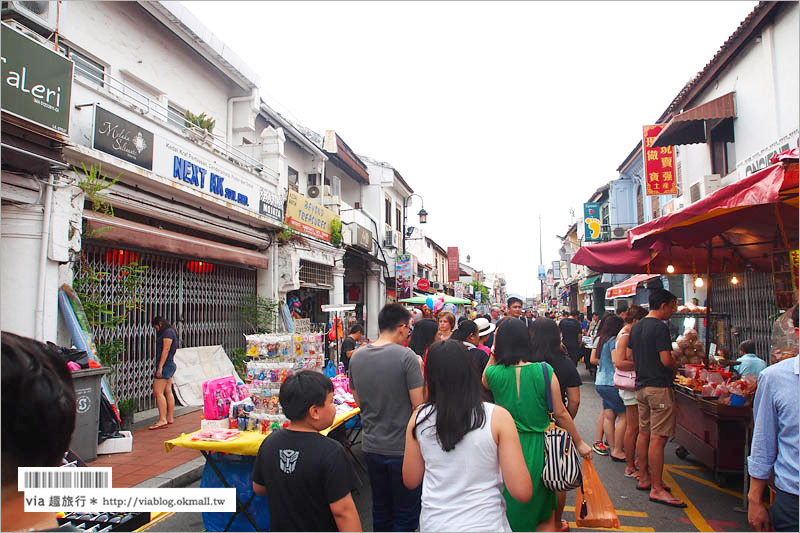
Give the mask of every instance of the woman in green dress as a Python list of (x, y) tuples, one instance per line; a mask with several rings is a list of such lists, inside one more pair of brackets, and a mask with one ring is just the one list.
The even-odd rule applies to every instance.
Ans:
[(515, 500), (505, 490), (506, 512), (512, 531), (557, 531), (554, 521), (554, 512), (556, 508), (556, 493), (545, 488), (541, 480), (544, 463), (544, 432), (550, 424), (544, 386), (550, 386), (553, 403), (553, 414), (557, 424), (569, 432), (579, 453), (585, 458), (591, 457), (591, 447), (582, 440), (563, 402), (558, 380), (553, 378), (553, 369), (548, 364), (546, 379), (540, 363), (531, 363), (531, 352), (529, 336), (524, 321), (513, 320), (503, 320), (497, 329), (493, 354), (488, 363), (482, 378), (483, 383), (494, 395), (495, 403), (507, 409), (515, 420), (525, 459), (533, 484), (533, 495), (527, 503), (521, 503)]

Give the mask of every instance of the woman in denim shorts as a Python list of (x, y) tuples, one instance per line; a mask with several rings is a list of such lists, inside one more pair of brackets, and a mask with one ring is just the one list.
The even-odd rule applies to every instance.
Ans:
[(603, 430), (611, 445), (610, 456), (613, 461), (625, 462), (624, 447), (624, 437), (626, 429), (625, 407), (613, 382), (614, 370), (611, 351), (616, 348), (616, 336), (624, 325), (623, 319), (616, 315), (608, 318), (603, 326), (598, 339), (597, 349), (591, 362), (598, 365), (595, 381), (596, 389), (603, 401)]

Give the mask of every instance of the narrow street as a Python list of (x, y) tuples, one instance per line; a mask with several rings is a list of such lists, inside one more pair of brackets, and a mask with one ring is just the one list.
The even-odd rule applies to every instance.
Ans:
[[(689, 505), (686, 509), (674, 509), (649, 502), (649, 491), (636, 491), (636, 481), (623, 476), (624, 464), (612, 462), (609, 457), (594, 456), (593, 462), (601, 477), (618, 514), (621, 526), (617, 531), (642, 532), (667, 531), (744, 531), (748, 529), (746, 513), (736, 510), (742, 505), (741, 478), (730, 480), (728, 486), (721, 487), (716, 484), (710, 471), (689, 457), (685, 460), (679, 459), (674, 452), (678, 444), (674, 441), (669, 442), (665, 450), (665, 483), (672, 488), (672, 493)], [(601, 410), (601, 400), (581, 362), (579, 369), (584, 383), (581, 389), (581, 403), (576, 422), (583, 438), (588, 442), (593, 442), (597, 417)], [(147, 529), (147, 531), (201, 531), (203, 526), (201, 513), (173, 513)], [(363, 484), (354, 497), (364, 531), (372, 531), (371, 506), (371, 495), (367, 476), (363, 471), (357, 470)], [(564, 518), (569, 521), (573, 530), (591, 530), (576, 527), (574, 521), (575, 491), (568, 493)], [(357, 456), (361, 457), (360, 445), (353, 447)], [(198, 480), (192, 487), (201, 486)]]

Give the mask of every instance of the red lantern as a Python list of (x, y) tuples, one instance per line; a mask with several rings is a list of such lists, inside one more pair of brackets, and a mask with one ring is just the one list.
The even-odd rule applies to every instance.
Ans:
[(208, 274), (212, 273), (214, 268), (214, 264), (208, 262), (200, 261), (187, 261), (187, 270), (192, 273), (199, 274)]
[(105, 259), (107, 264), (126, 266), (132, 263), (139, 263), (139, 255), (135, 252), (119, 249), (110, 249), (106, 252)]

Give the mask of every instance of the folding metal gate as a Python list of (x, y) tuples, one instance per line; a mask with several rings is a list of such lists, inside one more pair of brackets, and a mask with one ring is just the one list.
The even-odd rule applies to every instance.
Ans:
[[(229, 355), (233, 348), (245, 346), (243, 334), (248, 330), (240, 317), (239, 304), (242, 298), (256, 293), (256, 270), (215, 263), (211, 266), (196, 259), (171, 256), (145, 251), (134, 251), (137, 262), (148, 267), (143, 275), (140, 309), (132, 312), (125, 323), (115, 330), (100, 329), (94, 333), (98, 342), (106, 342), (113, 338), (123, 339), (124, 351), (112, 377), (117, 398), (136, 398), (138, 411), (156, 407), (152, 393), (152, 380), (155, 367), (155, 332), (151, 324), (153, 317), (163, 316), (174, 325), (180, 339), (180, 347), (189, 347), (222, 344)], [(120, 250), (94, 245), (85, 245), (83, 257), (97, 272), (108, 272), (95, 287), (104, 296), (112, 298), (119, 289), (121, 265), (108, 259)]]
[[(716, 312), (727, 313), (731, 316), (731, 327), (738, 331), (738, 335), (733, 336), (735, 350), (738, 350), (738, 343), (746, 339), (752, 339), (756, 344), (756, 354), (767, 362), (769, 358), (769, 343), (774, 319), (769, 319), (776, 311), (772, 274), (749, 272), (738, 275), (740, 282), (735, 285), (730, 283), (731, 274), (721, 274), (713, 275), (712, 280), (711, 302), (712, 310)], [(737, 358), (738, 352), (731, 355)]]

